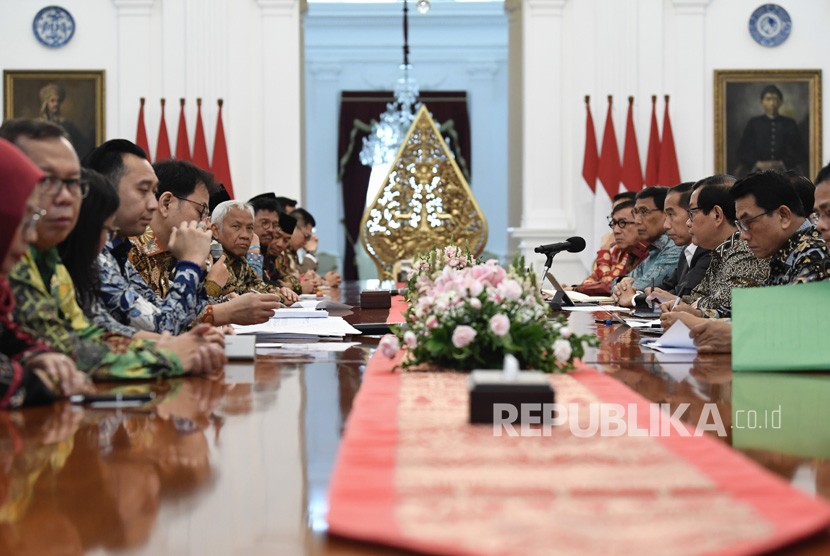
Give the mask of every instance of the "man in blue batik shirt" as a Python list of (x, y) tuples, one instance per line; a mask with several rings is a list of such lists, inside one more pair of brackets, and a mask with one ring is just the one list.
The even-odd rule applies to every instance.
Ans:
[(176, 230), (175, 239), (171, 238), (168, 248), (178, 261), (171, 277), (171, 289), (164, 298), (159, 297), (142, 278), (128, 258), (132, 245), (128, 238), (144, 233), (158, 207), (156, 196), (158, 179), (143, 150), (128, 140), (118, 139), (108, 141), (95, 149), (84, 159), (84, 165), (105, 175), (117, 189), (121, 202), (113, 222), (120, 232), (108, 240), (99, 259), (102, 301), (115, 318), (123, 324), (151, 332), (178, 334), (189, 329), (208, 304), (204, 285), (204, 267), (209, 251), (211, 233), (196, 221), (183, 224)]
[(637, 193), (634, 211), (635, 223), (642, 241), (648, 244), (649, 255), (626, 276), (618, 280), (612, 289), (612, 294), (616, 301), (633, 291), (641, 291), (661, 284), (666, 277), (674, 272), (684, 248), (675, 244), (666, 234), (663, 227), (664, 219), (663, 209), (668, 188), (659, 186), (652, 186), (644, 189)]

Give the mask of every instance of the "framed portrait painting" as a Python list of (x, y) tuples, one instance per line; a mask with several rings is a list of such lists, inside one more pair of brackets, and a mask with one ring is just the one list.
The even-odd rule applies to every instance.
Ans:
[(821, 167), (821, 70), (715, 70), (714, 96), (715, 104), (715, 171), (729, 173), (741, 178), (752, 172), (772, 169), (793, 170), (813, 180)]
[(38, 118), (52, 121), (60, 125), (66, 130), (77, 153), (82, 158), (93, 148), (104, 141), (105, 127), (105, 102), (104, 71), (54, 71), (32, 70), (4, 70), (4, 119), (17, 118)]

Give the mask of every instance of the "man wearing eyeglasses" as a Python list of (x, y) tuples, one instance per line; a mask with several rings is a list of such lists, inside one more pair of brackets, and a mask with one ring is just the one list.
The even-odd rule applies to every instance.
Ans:
[[(736, 214), (735, 224), (742, 239), (756, 258), (770, 257), (770, 272), (764, 284), (768, 286), (804, 283), (827, 280), (830, 276), (830, 253), (820, 233), (809, 220), (799, 215), (804, 213), (799, 196), (784, 176), (774, 170), (751, 175), (735, 183), (728, 192), (734, 201)], [(679, 316), (691, 330), (691, 334), (700, 352), (731, 352), (731, 321), (724, 319), (699, 319), (689, 315)], [(817, 189), (816, 206), (820, 203)], [(673, 320), (664, 322), (664, 326), (673, 322)]]
[[(195, 220), (180, 226), (168, 240), (167, 247), (177, 260), (170, 279), (171, 286), (166, 296), (160, 298), (143, 279), (128, 258), (133, 246), (129, 238), (145, 233), (159, 207), (157, 196), (158, 179), (143, 150), (129, 140), (115, 139), (103, 143), (87, 155), (83, 162), (85, 166), (97, 171), (107, 177), (118, 192), (120, 203), (114, 219), (120, 233), (108, 239), (98, 260), (101, 286), (100, 296), (105, 308), (122, 324), (154, 333), (168, 332), (177, 335), (189, 329), (207, 306), (207, 297), (204, 291), (204, 269), (211, 239), (210, 232), (198, 226)], [(193, 217), (199, 215), (190, 202), (182, 202)]]
[(612, 281), (631, 272), (648, 254), (647, 245), (640, 241), (639, 234), (633, 216), (634, 200), (624, 200), (614, 205), (608, 223), (611, 233), (604, 236), (590, 275), (573, 289), (587, 295), (602, 296), (610, 295)]
[(616, 303), (626, 302), (630, 304), (634, 294), (661, 283), (676, 267), (683, 248), (676, 245), (665, 233), (663, 227), (664, 217), (663, 212), (665, 199), (668, 191), (667, 187), (652, 186), (644, 189), (637, 193), (634, 211), (635, 221), (641, 240), (648, 244), (649, 256), (644, 260), (625, 277), (619, 280), (611, 290)]
[(661, 284), (637, 293), (632, 300), (632, 305), (642, 310), (650, 309), (650, 303), (656, 300), (663, 302), (687, 295), (701, 282), (709, 266), (711, 259), (711, 252), (707, 249), (700, 247), (693, 242), (690, 231), (687, 225), (692, 189), (695, 182), (684, 182), (673, 187), (669, 190), (664, 203), (664, 228), (668, 237), (678, 246), (683, 247), (683, 253), (679, 258), (674, 272), (665, 278)]
[[(686, 312), (697, 316), (710, 318), (727, 317), (731, 316), (731, 292), (733, 288), (758, 286), (764, 284), (769, 272), (769, 261), (754, 257), (745, 241), (740, 238), (734, 223), (735, 218), (734, 205), (729, 189), (735, 181), (734, 177), (722, 173), (696, 182), (691, 196), (687, 223), (693, 242), (702, 248), (712, 250), (710, 264), (703, 278), (690, 294), (679, 300), (674, 298), (665, 300), (661, 307), (664, 314)], [(672, 324), (674, 317), (666, 317)]]
[[(131, 238), (133, 247), (129, 253), (129, 259), (141, 277), (161, 299), (167, 297), (175, 287), (177, 268), (180, 260), (188, 260), (189, 255), (180, 253), (188, 238), (181, 231), (190, 231), (196, 223), (206, 229), (210, 219), (208, 203), (211, 195), (218, 189), (211, 174), (186, 161), (176, 160), (165, 160), (152, 165), (158, 181), (156, 192), (158, 208), (154, 213), (149, 227), (143, 235)], [(234, 324), (256, 324), (267, 321), (279, 305), (277, 296), (252, 294), (238, 297), (219, 304), (207, 305), (198, 316), (197, 320), (217, 325)], [(208, 284), (213, 283), (218, 290), (224, 287), (230, 278), (225, 255), (221, 255), (211, 266), (198, 295), (207, 295)], [(207, 252), (198, 252), (195, 256), (201, 256), (203, 261), (209, 256)]]
[(765, 285), (784, 285), (826, 280), (830, 275), (830, 255), (826, 244), (819, 233), (810, 221), (802, 216), (805, 212), (797, 193), (783, 174), (775, 171), (767, 171), (751, 175), (735, 183), (729, 191), (735, 201), (736, 225), (753, 254), (760, 259), (770, 257), (770, 273)]

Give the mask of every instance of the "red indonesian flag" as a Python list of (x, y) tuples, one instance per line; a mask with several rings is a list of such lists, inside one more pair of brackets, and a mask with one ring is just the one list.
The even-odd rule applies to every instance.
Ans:
[(663, 126), (663, 134), (661, 143), (659, 164), (658, 185), (673, 186), (680, 183), (680, 177), (678, 164), (669, 113), (669, 95), (665, 95), (665, 108)]
[(586, 113), (586, 134), (582, 172), (582, 176), (592, 192), (595, 192), (599, 163), (599, 159), (595, 129), (589, 102), (590, 96), (585, 95)]
[(138, 118), (136, 135), (136, 139), (135, 143), (146, 152), (148, 161), (152, 162), (144, 119), (144, 113), (145, 97), (140, 97), (140, 108)]
[(161, 98), (161, 116), (158, 136), (155, 161), (167, 160), (172, 158), (168, 132), (165, 119), (165, 99)]
[(638, 191), (642, 189), (643, 179), (636, 136), (633, 118), (633, 106), (634, 96), (629, 96), (628, 100), (629, 102), (626, 127), (623, 160), (621, 176), (621, 181), (628, 191)]
[(656, 95), (652, 95), (652, 110), (648, 148), (644, 182), (646, 186), (658, 185), (659, 169), (660, 147), (660, 139), (656, 114)]
[(224, 185), (225, 189), (229, 195), (231, 199), (235, 199), (230, 170), (222, 116), (223, 99), (218, 99), (218, 112), (213, 154), (212, 161), (212, 170), (216, 182)]
[(192, 162), (197, 166), (208, 171), (210, 168), (210, 164), (209, 162), (201, 111), (202, 98), (197, 98), (197, 121), (194, 141)]
[(609, 197), (612, 198), (618, 193), (621, 173), (620, 159), (612, 116), (612, 96), (608, 95), (608, 108), (598, 168), (598, 177), (605, 189)]
[(180, 114), (178, 124), (176, 147), (175, 155), (176, 159), (182, 160), (191, 161), (191, 157), (189, 140), (187, 135), (187, 131), (184, 112), (185, 98), (180, 98)]

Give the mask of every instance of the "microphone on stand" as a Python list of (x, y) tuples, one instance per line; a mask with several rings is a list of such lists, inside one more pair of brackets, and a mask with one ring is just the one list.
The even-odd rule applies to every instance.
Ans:
[(564, 251), (575, 253), (583, 251), (586, 247), (586, 243), (584, 238), (577, 236), (573, 236), (562, 242), (543, 245), (538, 247), (533, 251), (546, 255), (546, 261), (540, 284), (543, 284), (546, 276), (552, 265), (552, 261), (555, 254)]
[(535, 248), (534, 252), (544, 254), (557, 253), (562, 251), (566, 251), (576, 253), (583, 251), (586, 247), (586, 243), (584, 238), (577, 236), (573, 236), (562, 242), (543, 245)]

